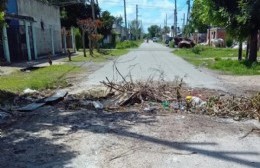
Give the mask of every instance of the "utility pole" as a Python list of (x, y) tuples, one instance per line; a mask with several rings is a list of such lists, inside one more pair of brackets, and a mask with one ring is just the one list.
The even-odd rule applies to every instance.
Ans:
[(186, 24), (190, 23), (189, 22), (190, 16), (190, 0), (187, 0), (188, 9), (187, 14), (187, 20)]
[(185, 12), (183, 15), (183, 20), (182, 18), (183, 23), (182, 28), (184, 32), (185, 22)]
[(178, 0), (175, 0), (175, 4), (174, 17), (174, 36), (177, 36), (177, 2), (176, 1)]
[(91, 4), (92, 12), (92, 18), (94, 22), (95, 20), (95, 13), (94, 0), (91, 0)]
[(128, 39), (128, 33), (127, 26), (127, 22), (126, 9), (126, 0), (124, 0), (124, 11), (125, 25), (125, 31), (126, 39)]
[(136, 41), (138, 38), (138, 5), (136, 3)]
[(167, 12), (166, 15), (166, 28), (167, 26), (167, 21), (168, 23), (167, 18)]

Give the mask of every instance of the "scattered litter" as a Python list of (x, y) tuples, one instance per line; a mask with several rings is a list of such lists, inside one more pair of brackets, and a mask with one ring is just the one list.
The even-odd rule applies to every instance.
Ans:
[(95, 108), (95, 109), (100, 110), (101, 110), (105, 107), (98, 101), (94, 101), (92, 102)]
[(174, 102), (170, 104), (171, 109), (184, 111), (186, 109), (185, 104)]
[(25, 106), (18, 109), (17, 110), (17, 111), (24, 112), (28, 112), (33, 111), (45, 105), (45, 103), (32, 103), (30, 104), (29, 104)]
[(45, 103), (48, 104), (54, 104), (62, 100), (67, 96), (68, 92), (66, 91), (57, 91), (55, 94), (45, 99), (44, 100)]
[(163, 101), (162, 104), (163, 108), (165, 109), (169, 109), (170, 103), (167, 101)]
[(159, 109), (157, 108), (159, 107), (146, 107), (145, 109), (144, 107), (144, 112), (154, 112)]
[(207, 104), (206, 103), (206, 102), (202, 100), (201, 99), (201, 98), (194, 96), (187, 96), (186, 99), (187, 103), (191, 105), (191, 107), (201, 107)]
[(29, 94), (37, 92), (37, 90), (33, 90), (29, 88), (26, 89), (22, 92), (25, 94)]
[(45, 105), (53, 105), (58, 102), (63, 100), (64, 98), (68, 93), (69, 92), (63, 91), (59, 91), (57, 92), (51, 96), (41, 100), (34, 100), (36, 101), (32, 103), (17, 109), (17, 111), (24, 112), (28, 112), (33, 111)]

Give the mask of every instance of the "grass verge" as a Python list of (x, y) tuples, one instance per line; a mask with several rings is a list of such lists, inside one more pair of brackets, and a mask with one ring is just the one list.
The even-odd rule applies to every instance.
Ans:
[[(86, 53), (86, 57), (85, 57), (81, 54), (82, 55), (72, 57), (72, 61), (70, 62), (85, 62), (89, 61), (98, 62), (103, 62), (107, 60), (112, 57), (117, 57), (128, 53), (129, 51), (125, 49), (115, 49), (109, 50), (105, 49), (107, 50), (101, 50), (101, 52), (94, 51), (94, 55), (92, 58), (89, 54), (89, 52)], [(68, 59), (65, 60), (68, 61)]]
[[(196, 46), (195, 48), (191, 49), (178, 49), (172, 52), (175, 54), (183, 58), (189, 62), (197, 66), (204, 66), (211, 69), (216, 70), (223, 72), (227, 74), (240, 75), (259, 75), (260, 73), (260, 64), (258, 63), (250, 63), (246, 61), (238, 61), (237, 58), (238, 50), (236, 49), (216, 48), (201, 46)], [(243, 52), (243, 57), (245, 57), (245, 52)], [(260, 56), (260, 53), (257, 54)]]
[(58, 87), (63, 87), (67, 85), (66, 79), (65, 78), (68, 73), (70, 73), (75, 72), (79, 70), (77, 67), (70, 65), (65, 64), (63, 65), (55, 65), (42, 68), (29, 72), (15, 72), (9, 75), (4, 76), (0, 76), (0, 90), (3, 90), (13, 92), (20, 92), (27, 88), (35, 89), (37, 90), (48, 89), (52, 89)]

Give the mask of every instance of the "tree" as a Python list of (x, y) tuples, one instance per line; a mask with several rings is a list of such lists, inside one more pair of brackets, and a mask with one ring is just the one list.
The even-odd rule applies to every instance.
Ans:
[[(89, 41), (89, 51), (91, 56), (93, 56), (93, 52), (94, 48), (93, 43), (99, 41), (102, 37), (102, 35), (96, 33), (96, 29), (101, 27), (102, 26), (102, 22), (99, 20), (94, 20), (90, 18), (86, 19), (78, 20), (77, 22), (82, 31), (83, 32), (84, 32), (83, 34), (87, 33)], [(84, 56), (86, 55), (84, 49)]]
[(138, 40), (140, 38), (142, 31), (142, 27), (140, 22), (135, 20), (133, 20), (129, 23), (129, 27), (131, 35), (133, 35), (135, 40)]
[(225, 27), (228, 33), (233, 37), (237, 39), (241, 42), (246, 38), (250, 36), (250, 44), (249, 62), (253, 62), (257, 60), (257, 35), (260, 28), (260, 1), (250, 0), (228, 0), (230, 1), (222, 0), (194, 0), (194, 3), (191, 16), (194, 25), (197, 26), (200, 24), (212, 25)]
[(101, 13), (101, 17), (100, 19), (102, 23), (102, 27), (98, 30), (104, 37), (106, 37), (112, 33), (112, 30), (115, 19), (116, 18), (109, 13), (111, 12), (105, 11)]
[(5, 21), (4, 17), (5, 13), (4, 13), (6, 6), (6, 2), (8, 1), (4, 0), (1, 0), (0, 5), (0, 45), (1, 45), (3, 28)]
[(218, 11), (222, 12), (222, 16), (226, 18), (228, 18), (227, 23), (227, 28), (230, 33), (234, 36), (236, 36), (240, 41), (245, 38), (248, 37), (250, 38), (250, 48), (248, 60), (251, 62), (253, 62), (257, 61), (257, 56), (258, 32), (260, 28), (260, 1), (258, 0), (231, 0), (227, 1), (223, 0), (212, 0)]
[(159, 36), (159, 32), (160, 34), (161, 28), (157, 25), (153, 25), (148, 28), (149, 35), (151, 38), (154, 37)]
[(166, 26), (164, 26), (162, 30), (161, 30), (163, 34), (167, 34), (170, 33), (170, 27)]
[(1, 0), (0, 5), (0, 28), (2, 31), (2, 27), (4, 23), (4, 13), (6, 6), (6, 0)]
[(121, 26), (122, 26), (123, 23), (123, 19), (120, 15), (119, 17), (115, 17), (114, 22), (116, 25)]
[[(61, 14), (62, 14), (61, 18), (61, 22), (62, 26), (67, 27), (72, 27), (70, 26), (77, 27), (78, 27), (77, 20), (79, 19), (83, 19), (92, 18), (92, 12), (91, 5), (86, 5), (81, 3), (79, 4), (75, 4), (67, 6), (61, 8)], [(95, 8), (95, 17), (96, 19), (100, 12), (100, 9), (97, 5)]]

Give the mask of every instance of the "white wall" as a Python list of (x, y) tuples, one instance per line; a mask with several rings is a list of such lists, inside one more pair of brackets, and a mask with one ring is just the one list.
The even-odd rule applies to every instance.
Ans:
[[(34, 23), (33, 24), (35, 28), (36, 36), (36, 42), (37, 50), (39, 55), (44, 54), (45, 54), (52, 51), (51, 38), (51, 34), (50, 27), (54, 28), (53, 34), (54, 40), (55, 52), (61, 52), (62, 50), (61, 32), (60, 15), (60, 11), (58, 7), (48, 5), (43, 3), (36, 0), (17, 0), (18, 12), (19, 15), (30, 16), (34, 18), (36, 22)], [(41, 20), (44, 24), (44, 32), (41, 28)], [(23, 25), (22, 21), (20, 24)]]

